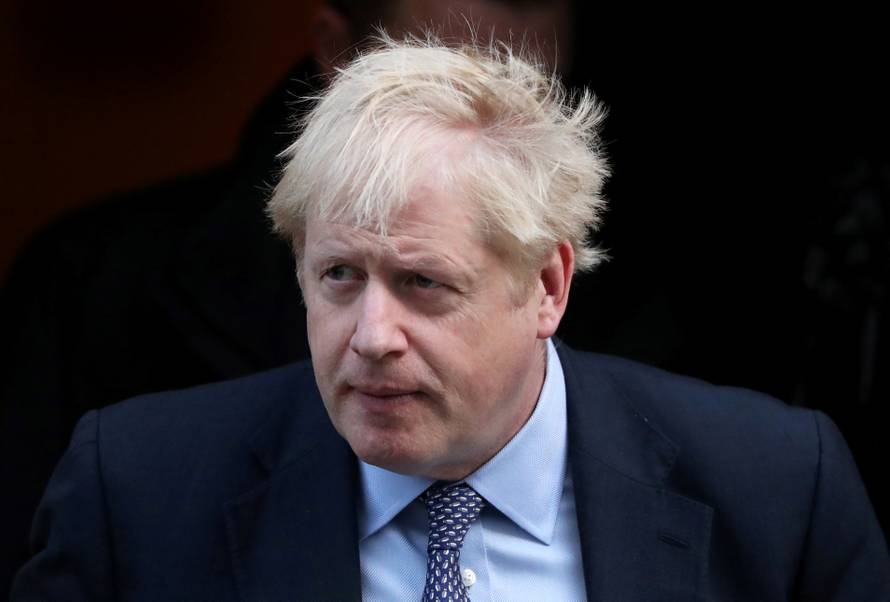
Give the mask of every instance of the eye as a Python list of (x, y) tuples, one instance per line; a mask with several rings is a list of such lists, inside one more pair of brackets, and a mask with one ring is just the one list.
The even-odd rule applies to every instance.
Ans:
[(352, 267), (340, 264), (327, 269), (322, 276), (335, 281), (347, 281), (357, 279), (358, 275), (358, 271)]
[(442, 286), (442, 284), (436, 281), (424, 276), (419, 274), (415, 274), (412, 278), (413, 282), (418, 288), (425, 289), (429, 290), (438, 288)]

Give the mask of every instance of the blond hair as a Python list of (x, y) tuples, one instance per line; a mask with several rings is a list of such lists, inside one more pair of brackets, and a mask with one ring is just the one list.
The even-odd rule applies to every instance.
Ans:
[(460, 166), (451, 165), (454, 182), (465, 196), (476, 201), (480, 230), (493, 247), (517, 266), (532, 269), (561, 241), (570, 241), (574, 251), (576, 272), (590, 269), (603, 259), (603, 252), (590, 243), (589, 233), (597, 228), (605, 202), (600, 193), (609, 169), (597, 133), (606, 112), (587, 89), (571, 97), (556, 77), (502, 44), (447, 46), (432, 36), (396, 41), (382, 33), (376, 48), (361, 54), (337, 74), (312, 110), (301, 120), (302, 134), (282, 153), (287, 163), (267, 207), (277, 231), (291, 240), (298, 258), (302, 256), (306, 220), (336, 221), (386, 234), (387, 225), (405, 204), (420, 163), (435, 152), (436, 133), (467, 135)]

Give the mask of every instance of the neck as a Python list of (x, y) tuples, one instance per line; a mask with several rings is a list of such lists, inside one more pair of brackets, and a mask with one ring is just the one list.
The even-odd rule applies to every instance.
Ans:
[(489, 449), (471, 462), (458, 466), (449, 467), (428, 476), (438, 480), (451, 481), (459, 481), (465, 478), (477, 470), (502, 450), (525, 425), (533, 414), (539, 400), (546, 377), (547, 357), (547, 340), (539, 340), (535, 347), (533, 363), (517, 394), (524, 400), (518, 407), (514, 422), (504, 431), (504, 436), (497, 440)]

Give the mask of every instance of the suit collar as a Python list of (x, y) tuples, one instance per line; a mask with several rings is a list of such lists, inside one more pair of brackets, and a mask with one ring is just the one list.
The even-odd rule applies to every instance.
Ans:
[(671, 471), (679, 451), (678, 447), (627, 400), (614, 376), (593, 356), (576, 352), (557, 340), (557, 348), (564, 367), (569, 411), (569, 427), (573, 457), (585, 460), (594, 460), (631, 479), (650, 486), (661, 486)]
[(559, 350), (566, 378), (570, 462), (573, 478), (587, 594), (589, 599), (636, 601), (656, 599), (700, 599), (705, 597), (707, 566), (713, 510), (709, 506), (666, 490), (665, 484), (680, 450), (625, 398), (620, 379), (607, 368), (602, 358), (576, 352), (560, 344)]
[(249, 444), (264, 475), (254, 487), (224, 504), (229, 545), (239, 594), (242, 600), (273, 600), (360, 599), (360, 580), (356, 515), (356, 460), (346, 442), (335, 432), (326, 415), (308, 363), (299, 364), (304, 374), (291, 395), (281, 394), (285, 403), (272, 412)]

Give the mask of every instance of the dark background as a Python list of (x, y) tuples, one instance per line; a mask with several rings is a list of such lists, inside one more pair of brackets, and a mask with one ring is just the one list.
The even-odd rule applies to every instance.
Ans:
[(602, 236), (614, 259), (598, 273), (576, 284), (574, 299), (562, 328), (563, 337), (578, 346), (619, 353), (713, 381), (763, 390), (790, 403), (824, 410), (839, 424), (853, 451), (886, 532), (890, 516), (890, 498), (882, 491), (889, 448), (885, 429), (890, 392), (890, 341), (888, 287), (890, 280), (890, 101), (884, 75), (887, 56), (875, 15), (856, 11), (780, 13), (751, 6), (741, 11), (662, 10), (628, 15), (601, 8), (584, 8), (578, 22), (583, 55), (576, 78), (588, 82), (612, 109), (605, 133), (616, 174), (607, 189), (612, 204)]
[(0, 199), (0, 280), (16, 252), (37, 228), (64, 211), (116, 193), (221, 163), (233, 156), (242, 127), (254, 106), (306, 51), (309, 16), (319, 0), (165, 0), (122, 2), (95, 0), (73, 3), (50, 0), (0, 0)]
[[(697, 10), (620, 13), (613, 8), (584, 6), (576, 19), (579, 46), (571, 82), (589, 84), (611, 110), (604, 135), (615, 173), (606, 190), (612, 205), (601, 237), (613, 259), (594, 275), (578, 280), (560, 336), (575, 346), (622, 354), (720, 383), (760, 389), (790, 403), (823, 409), (838, 422), (854, 452), (885, 529), (890, 519), (890, 500), (880, 489), (888, 447), (883, 427), (888, 401), (888, 221), (890, 217), (890, 156), (886, 56), (877, 16), (848, 9), (842, 14), (803, 12), (785, 14), (750, 6), (744, 11)], [(0, 204), (0, 278), (28, 236), (53, 217), (102, 197), (224, 162), (231, 157), (250, 110), (307, 50), (308, 15), (318, 2), (270, 0), (253, 2), (192, 0), (119, 3), (103, 0), (75, 3), (11, 0), (0, 8), (0, 138), (2, 142)]]
[(575, 345), (618, 353), (717, 382), (763, 390), (787, 402), (825, 410), (840, 426), (856, 457), (885, 530), (890, 519), (890, 498), (880, 489), (886, 476), (885, 460), (890, 452), (884, 427), (890, 401), (890, 335), (887, 291), (890, 280), (890, 101), (883, 76), (887, 53), (876, 28), (877, 16), (858, 12), (778, 14), (753, 8), (734, 14), (696, 11), (616, 15), (584, 8), (580, 81), (589, 81), (612, 110), (605, 132), (615, 170), (608, 192), (612, 202), (602, 237), (615, 259), (592, 277), (578, 282), (574, 301), (562, 329), (564, 338)]

